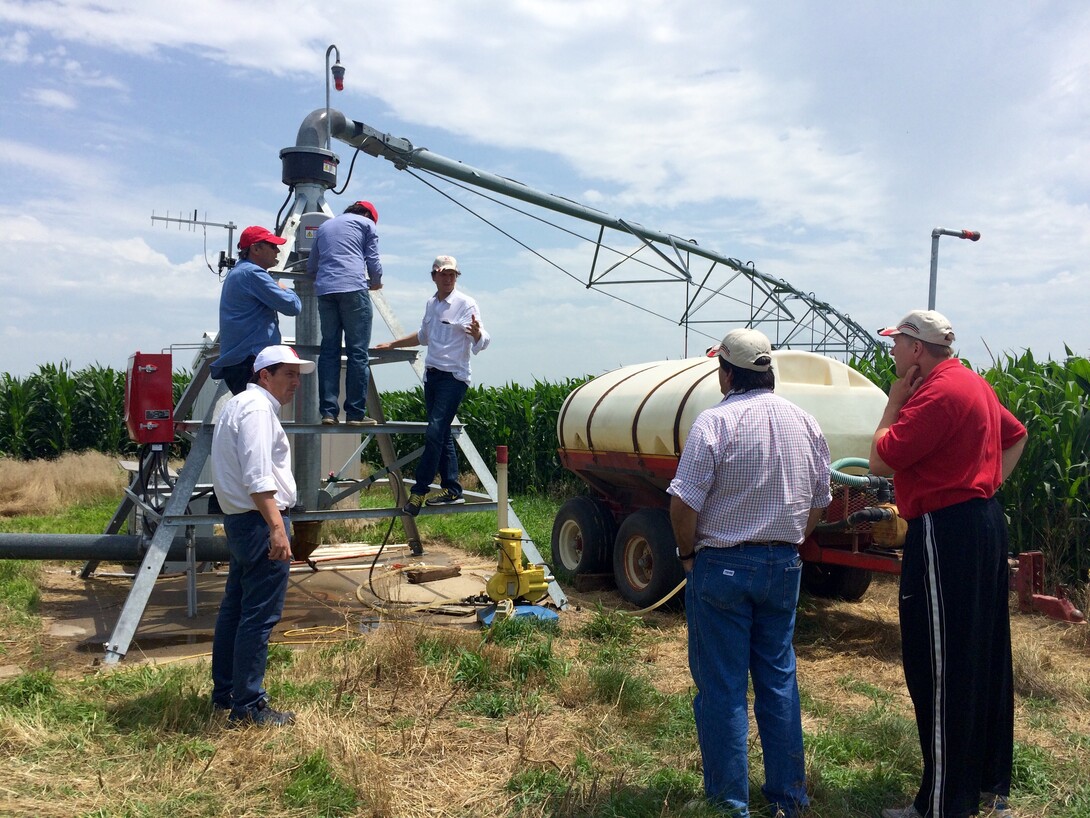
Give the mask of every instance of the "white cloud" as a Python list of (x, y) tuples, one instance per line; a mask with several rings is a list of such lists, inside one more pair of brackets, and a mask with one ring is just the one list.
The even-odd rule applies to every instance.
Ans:
[[(1090, 52), (1090, 12), (1077, 6), (1040, 10), (1007, 0), (969, 3), (960, 13), (972, 25), (937, 25), (930, 7), (834, 8), (778, 3), (699, 4), (692, 0), (642, 2), (639, 13), (620, 1), (515, 0), (507, 4), (415, 1), (411, 8), (347, 3), (333, 11), (314, 2), (197, 0), (187, 3), (0, 0), (2, 97), (9, 120), (0, 130), (0, 162), (16, 195), (0, 199), (12, 252), (1, 271), (40, 265), (33, 253), (63, 256), (40, 267), (41, 286), (85, 295), (91, 280), (137, 313), (153, 304), (170, 339), (207, 327), (218, 289), (204, 264), (203, 237), (148, 225), (149, 213), (194, 208), (212, 220), (271, 224), (284, 195), (275, 154), (324, 92), (323, 51), (334, 40), (348, 69), (348, 89), (332, 101), (346, 114), (455, 158), (717, 249), (815, 294), (870, 328), (887, 323), (926, 300), (930, 230), (935, 226), (981, 229), (979, 244), (941, 240), (938, 300), (974, 357), (1031, 342), (1059, 354), (1061, 338), (1090, 351), (1086, 259), (1090, 254), (1087, 56)], [(521, 372), (593, 370), (681, 347), (681, 331), (591, 292), (495, 238), (477, 222), (368, 156), (359, 158), (352, 188), (380, 202), (389, 296), (408, 326), (418, 319), (428, 280), (414, 278), (438, 250), (506, 263), (464, 284), (478, 296), (498, 342), (478, 364), (483, 377), (514, 378)], [(586, 247), (568, 247), (554, 233), (543, 240), (561, 261), (584, 271)], [(224, 247), (223, 231), (209, 231), (208, 256)], [(45, 354), (43, 346), (27, 342), (25, 356)], [(118, 324), (140, 332), (126, 313)]]
[(55, 108), (61, 110), (74, 110), (77, 106), (76, 100), (70, 95), (54, 89), (48, 89), (41, 88), (37, 89), (31, 89), (27, 92), (28, 96), (38, 104), (43, 106)]
[(6, 36), (0, 34), (0, 60), (10, 63), (19, 64), (27, 62), (31, 59), (29, 46), (30, 42), (30, 34), (25, 31), (16, 31)]

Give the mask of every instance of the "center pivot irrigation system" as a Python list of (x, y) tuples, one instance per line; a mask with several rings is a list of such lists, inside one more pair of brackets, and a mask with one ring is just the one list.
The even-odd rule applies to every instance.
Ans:
[[(561, 196), (542, 192), (518, 182), (445, 157), (327, 108), (314, 111), (301, 125), (296, 146), (280, 152), (287, 168), (290, 160), (294, 173), (310, 168), (315, 181), (321, 182), (340, 161), (324, 142), (328, 136), (346, 143), (361, 152), (387, 161), (434, 187), (424, 176), (440, 177), (493, 203), (570, 234), (594, 246), (589, 269), (584, 276), (573, 273), (503, 228), (491, 225), (549, 265), (585, 285), (654, 316), (684, 327), (687, 341), (691, 331), (716, 342), (732, 327), (745, 326), (762, 329), (776, 348), (806, 350), (838, 358), (870, 358), (881, 345), (870, 332), (823, 300), (757, 270), (754, 265), (698, 245), (694, 240), (647, 228)], [(627, 285), (658, 285), (683, 285), (684, 297), (681, 314), (668, 315), (660, 312), (664, 299), (655, 297), (653, 309), (634, 302), (621, 295)], [(509, 199), (577, 221), (575, 229), (548, 220), (534, 211), (521, 210)], [(577, 224), (597, 226), (596, 236), (579, 234)]]
[[(290, 189), (275, 230), (286, 242), (274, 275), (292, 280), (303, 305), (296, 322), (295, 346), (303, 356), (314, 359), (320, 345), (313, 281), (301, 272), (319, 226), (334, 215), (323, 195), (336, 187), (339, 158), (330, 148), (335, 138), (362, 153), (386, 160), (450, 197), (425, 176), (438, 177), (497, 205), (592, 244), (589, 273), (579, 278), (504, 229), (504, 235), (564, 274), (637, 309), (684, 327), (687, 348), (690, 332), (717, 341), (730, 327), (760, 327), (778, 348), (817, 352), (833, 358), (870, 358), (882, 346), (871, 334), (827, 303), (747, 264), (671, 234), (661, 232), (439, 155), (348, 117), (329, 106), (328, 77), (326, 106), (310, 113), (301, 123), (295, 145), (281, 150), (282, 180)], [(225, 553), (222, 538), (208, 536), (223, 516), (206, 509), (211, 486), (199, 480), (210, 450), (215, 406), (226, 397), (225, 387), (209, 379), (209, 364), (219, 350), (210, 344), (199, 351), (192, 380), (175, 406), (151, 407), (155, 420), (141, 426), (138, 418), (126, 418), (131, 434), (152, 434), (145, 444), (132, 482), (103, 536), (0, 535), (0, 558), (87, 559), (82, 576), (89, 577), (100, 559), (140, 562), (130, 593), (105, 648), (107, 665), (121, 660), (128, 649), (165, 561), (186, 558), (190, 575), (190, 613), (195, 614), (197, 560), (223, 560)], [(398, 459), (389, 434), (422, 434), (424, 424), (386, 422), (373, 376), (367, 403), (380, 425), (368, 428), (363, 444), (376, 440), (383, 466), (368, 478), (329, 484), (324, 479), (321, 447), (325, 434), (361, 434), (348, 426), (324, 427), (319, 423), (316, 380), (304, 378), (284, 428), (295, 438), (294, 464), (302, 512), (293, 515), (293, 523), (332, 519), (401, 517), (409, 543), (417, 552), (420, 542), (414, 519), (399, 512), (406, 490), (399, 470), (420, 455), (421, 449)], [(484, 490), (463, 507), (425, 510), (424, 514), (494, 511), (518, 529), (523, 527), (470, 439), (456, 422), (457, 442)], [(683, 287), (683, 308), (677, 316), (657, 312), (668, 299), (656, 298), (654, 310), (619, 295), (635, 284)], [(385, 509), (338, 509), (332, 505), (380, 479), (389, 479), (397, 506)], [(190, 455), (175, 477), (166, 466), (166, 456), (175, 433), (191, 441)], [(409, 361), (420, 376), (423, 363), (412, 350), (372, 352), (372, 365)], [(396, 338), (406, 334), (380, 290), (371, 294), (376, 309)], [(170, 375), (170, 360), (149, 363), (137, 353), (129, 374)], [(522, 536), (522, 550), (531, 569), (544, 563), (532, 539)], [(551, 600), (561, 609), (568, 602), (558, 584), (543, 574)], [(339, 61), (329, 70), (340, 90), (344, 77)], [(548, 220), (541, 211), (574, 221), (576, 228)], [(598, 228), (583, 236), (577, 228), (589, 225)]]

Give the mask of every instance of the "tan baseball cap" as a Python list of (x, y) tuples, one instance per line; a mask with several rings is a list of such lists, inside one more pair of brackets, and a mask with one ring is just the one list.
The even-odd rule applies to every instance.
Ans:
[(770, 370), (772, 362), (771, 355), (772, 351), (769, 339), (757, 329), (741, 328), (730, 331), (721, 341), (718, 353), (719, 357), (736, 367), (758, 372), (766, 372)]
[(434, 272), (439, 272), (443, 270), (452, 270), (459, 273), (457, 261), (453, 256), (447, 255), (440, 255), (434, 260), (432, 270)]
[(955, 336), (950, 322), (941, 314), (933, 310), (912, 310), (895, 326), (878, 330), (878, 334), (885, 337), (891, 337), (902, 334), (926, 342), (946, 346), (952, 346)]

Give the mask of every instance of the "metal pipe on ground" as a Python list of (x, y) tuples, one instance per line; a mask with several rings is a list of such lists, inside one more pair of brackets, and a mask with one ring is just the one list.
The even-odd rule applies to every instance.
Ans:
[[(41, 560), (60, 560), (65, 561), (88, 560), (130, 563), (141, 563), (147, 548), (147, 539), (136, 535), (104, 535), (21, 534), (0, 534), (0, 559)], [(228, 561), (230, 557), (226, 537), (197, 537), (195, 543), (195, 556), (198, 561)], [(171, 544), (167, 556), (168, 561), (183, 561), (187, 559), (185, 537), (177, 537)]]

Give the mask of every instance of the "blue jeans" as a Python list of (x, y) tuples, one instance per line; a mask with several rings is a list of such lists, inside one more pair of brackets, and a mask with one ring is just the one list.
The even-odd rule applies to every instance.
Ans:
[(370, 343), (372, 323), (372, 305), (367, 289), (319, 296), (317, 302), (322, 337), (317, 368), (319, 391), (319, 408), (321, 416), (338, 417), (339, 409), (342, 333), (347, 361), (344, 409), (348, 420), (358, 419), (366, 416), (366, 404), (369, 379), (369, 363), (368, 350)]
[(463, 490), (459, 480), (458, 464), (451, 426), (469, 385), (458, 379), (450, 372), (429, 368), (426, 372), (424, 391), (427, 425), (423, 452), (419, 460), (415, 474), (415, 483), (410, 493), (424, 495), (428, 493), (431, 482), (438, 470), (441, 487), (461, 496)]
[(732, 548), (705, 548), (698, 551), (686, 588), (686, 611), (689, 633), (690, 670), (698, 690), (693, 703), (697, 735), (703, 762), (706, 799), (744, 818), (749, 816), (747, 676), (753, 677), (754, 711), (762, 746), (766, 783), (761, 789), (775, 811), (780, 808), (787, 818), (793, 818), (807, 807), (801, 715), (792, 642), (802, 565), (795, 546), (788, 544), (747, 544)]
[(269, 635), (281, 616), (287, 588), (290, 564), (288, 560), (269, 560), (269, 527), (258, 511), (224, 516), (224, 523), (230, 554), (229, 571), (214, 633), (212, 654), (213, 704), (231, 708), (234, 717), (243, 717), (265, 697), (263, 682), (266, 668)]

